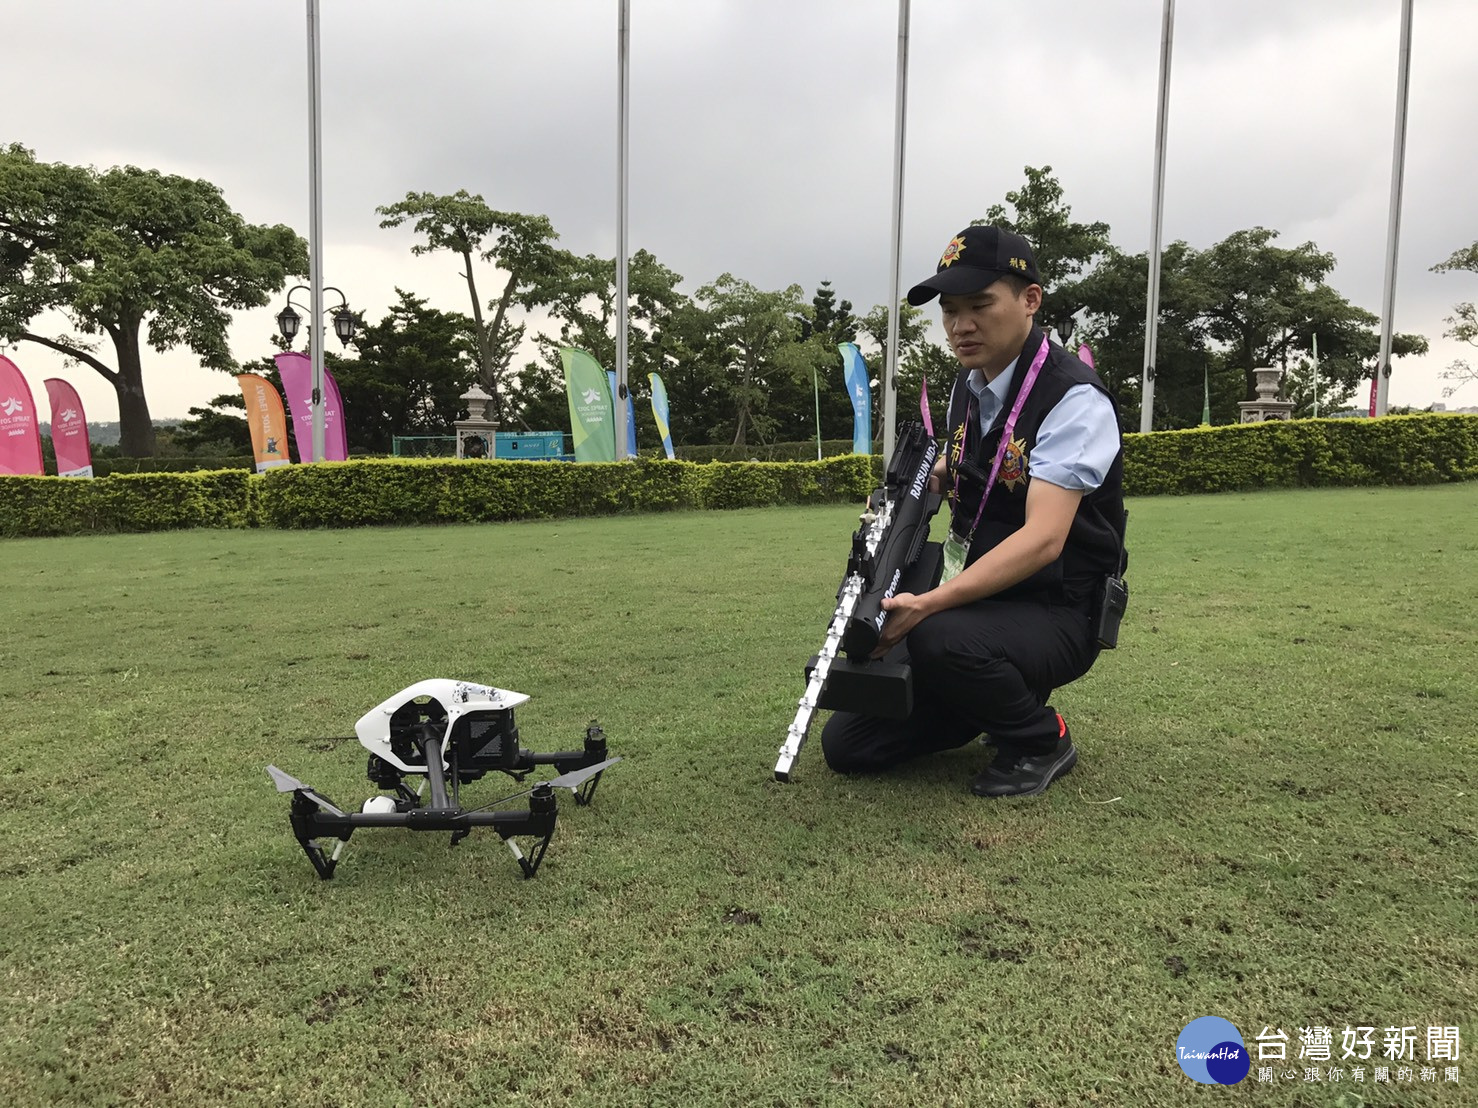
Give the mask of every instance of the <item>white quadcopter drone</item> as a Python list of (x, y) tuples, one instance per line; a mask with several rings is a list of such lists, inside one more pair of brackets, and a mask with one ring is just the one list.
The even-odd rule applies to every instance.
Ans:
[[(292, 792), (291, 824), (295, 835), (321, 879), (329, 880), (355, 827), (405, 827), (413, 830), (452, 831), (452, 847), (477, 827), (491, 827), (505, 840), (526, 877), (534, 877), (554, 832), (557, 810), (553, 789), (569, 788), (580, 806), (589, 804), (603, 771), (621, 758), (608, 758), (604, 733), (594, 721), (586, 730), (583, 750), (543, 754), (521, 750), (513, 710), (531, 699), (525, 694), (463, 681), (432, 679), (413, 684), (367, 712), (355, 725), (356, 738), (369, 752), (367, 778), (383, 792), (366, 800), (358, 813), (345, 812), (312, 788), (270, 764), (266, 770), (280, 792)], [(561, 774), (495, 804), (529, 796), (528, 810), (491, 811), (493, 804), (467, 810), (460, 805), (460, 785), (496, 770), (521, 781), (540, 764), (554, 766)], [(341, 840), (328, 856), (316, 839), (321, 835)], [(514, 839), (526, 836), (537, 840), (527, 856)], [(412, 790), (405, 777), (422, 777), (419, 787)]]

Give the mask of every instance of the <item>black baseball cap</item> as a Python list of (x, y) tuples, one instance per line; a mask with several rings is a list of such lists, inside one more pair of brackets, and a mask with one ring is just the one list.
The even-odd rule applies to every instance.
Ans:
[(1032, 250), (1026, 239), (1019, 234), (994, 226), (970, 226), (951, 239), (942, 253), (934, 276), (914, 286), (907, 294), (909, 304), (919, 307), (941, 294), (959, 295), (979, 292), (1004, 275), (1016, 275), (1040, 286), (1040, 278)]

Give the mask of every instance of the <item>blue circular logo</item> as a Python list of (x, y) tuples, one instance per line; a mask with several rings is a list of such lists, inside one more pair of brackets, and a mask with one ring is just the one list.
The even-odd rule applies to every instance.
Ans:
[(1181, 1033), (1176, 1042), (1177, 1059), (1183, 1072), (1199, 1083), (1227, 1085), (1236, 1084), (1246, 1077), (1250, 1069), (1250, 1056), (1238, 1030), (1231, 1022), (1220, 1017), (1206, 1016), (1192, 1020)]

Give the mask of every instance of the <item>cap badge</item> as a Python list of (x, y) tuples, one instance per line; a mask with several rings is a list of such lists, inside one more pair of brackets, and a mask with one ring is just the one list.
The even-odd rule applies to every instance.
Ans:
[(939, 268), (947, 268), (956, 261), (966, 247), (963, 237), (957, 236), (952, 238), (941, 256), (939, 263)]

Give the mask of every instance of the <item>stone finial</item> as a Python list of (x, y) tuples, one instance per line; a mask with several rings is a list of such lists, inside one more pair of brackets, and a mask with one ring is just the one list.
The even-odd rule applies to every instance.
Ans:
[(1259, 401), (1264, 403), (1276, 400), (1279, 388), (1282, 371), (1276, 367), (1254, 368), (1255, 388)]
[(467, 405), (469, 412), (469, 419), (479, 421), (488, 419), (487, 406), (493, 398), (475, 382), (460, 397)]
[(1239, 402), (1242, 423), (1291, 419), (1294, 402), (1277, 399), (1282, 371), (1276, 367), (1260, 367), (1254, 369), (1256, 400)]

